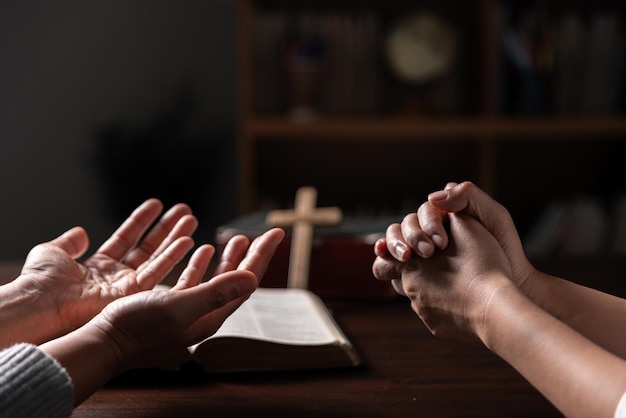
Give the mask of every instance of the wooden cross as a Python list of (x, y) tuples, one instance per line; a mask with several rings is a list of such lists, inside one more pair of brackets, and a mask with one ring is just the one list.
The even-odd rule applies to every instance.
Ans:
[(340, 209), (336, 207), (316, 208), (317, 190), (312, 187), (301, 187), (296, 193), (294, 210), (276, 210), (268, 212), (266, 219), (266, 224), (273, 227), (285, 227), (292, 226), (292, 238), (290, 253), (288, 279), (287, 286), (291, 288), (308, 288), (308, 280), (311, 250), (312, 246), (314, 225), (329, 226), (339, 224), (342, 219), (342, 214)]

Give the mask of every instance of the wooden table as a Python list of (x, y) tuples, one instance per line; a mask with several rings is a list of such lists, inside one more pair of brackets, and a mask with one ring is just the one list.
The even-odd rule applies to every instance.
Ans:
[[(479, 344), (450, 341), (433, 337), (413, 312), (405, 298), (399, 297), (391, 300), (365, 301), (334, 299), (326, 301), (335, 318), (361, 354), (364, 363), (361, 367), (349, 369), (270, 373), (251, 373), (224, 375), (207, 375), (195, 370), (172, 372), (149, 370), (132, 371), (118, 377), (93, 395), (74, 411), (73, 418), (92, 417), (352, 417), (365, 418), (388, 417), (562, 417), (555, 408), (509, 365)], [(21, 263), (0, 263), (0, 282), (6, 282), (18, 274)]]
[(99, 391), (75, 410), (74, 417), (248, 417), (462, 417), (516, 417), (562, 416), (512, 368), (480, 345), (447, 341), (432, 337), (411, 310), (407, 301), (400, 298), (392, 301), (327, 301), (337, 320), (362, 355), (364, 362), (362, 367), (351, 369), (272, 373), (257, 373), (211, 376), (195, 371), (178, 372), (136, 371), (121, 376)]

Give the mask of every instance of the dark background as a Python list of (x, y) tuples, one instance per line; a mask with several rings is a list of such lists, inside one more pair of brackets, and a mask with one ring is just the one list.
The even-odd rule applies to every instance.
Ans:
[(201, 223), (196, 241), (213, 241), (213, 227), (234, 217), (237, 206), (235, 154), (235, 15), (236, 3), (231, 0), (140, 1), (100, 0), (85, 1), (65, 0), (54, 2), (37, 0), (21, 2), (1, 2), (0, 10), (0, 259), (20, 259), (35, 244), (52, 238), (75, 225), (84, 225), (91, 237), (91, 253), (135, 207), (147, 197), (160, 197), (168, 206), (177, 201), (185, 201), (193, 207)]

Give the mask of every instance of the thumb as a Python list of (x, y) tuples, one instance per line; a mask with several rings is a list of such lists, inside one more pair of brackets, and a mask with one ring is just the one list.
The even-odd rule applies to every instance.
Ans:
[(83, 255), (86, 251), (89, 245), (89, 238), (84, 228), (77, 226), (67, 231), (58, 237), (50, 241), (49, 243), (64, 251), (71, 257), (75, 259)]
[[(243, 302), (257, 287), (257, 276), (249, 270), (233, 270), (217, 275), (210, 280), (196, 286), (178, 291), (178, 303), (182, 314), (186, 315), (194, 320), (203, 316), (229, 303), (239, 299)], [(238, 304), (232, 307), (232, 312), (240, 305)]]
[(511, 264), (517, 266), (525, 263), (526, 258), (524, 254), (522, 245), (513, 220), (509, 212), (503, 205), (491, 198), (488, 194), (471, 182), (467, 181), (459, 184), (449, 184), (446, 189), (429, 194), (429, 202), (435, 207), (441, 210), (455, 213), (463, 212), (475, 218), (496, 238), (500, 245), (511, 258)]
[(477, 206), (475, 205), (471, 205), (473, 199), (480, 199), (477, 195), (481, 190), (469, 182), (459, 184), (455, 183), (448, 183), (443, 190), (436, 191), (428, 195), (428, 201), (435, 207), (445, 212), (457, 213), (472, 208), (469, 206)]
[(445, 189), (431, 193), (428, 197), (429, 202), (436, 208), (445, 212), (449, 212), (453, 213), (464, 212), (480, 221), (485, 226), (493, 232), (495, 232), (492, 228), (501, 222), (503, 217), (509, 213), (505, 208), (472, 182), (467, 181), (459, 184), (449, 182)]

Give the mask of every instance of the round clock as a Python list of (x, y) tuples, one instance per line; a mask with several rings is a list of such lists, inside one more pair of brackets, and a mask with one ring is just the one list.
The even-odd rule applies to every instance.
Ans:
[(456, 52), (456, 37), (453, 29), (445, 22), (432, 14), (418, 13), (402, 19), (393, 26), (386, 39), (385, 48), (387, 60), (393, 73), (403, 81), (412, 84), (420, 84), (432, 81), (447, 73), (453, 65)]

